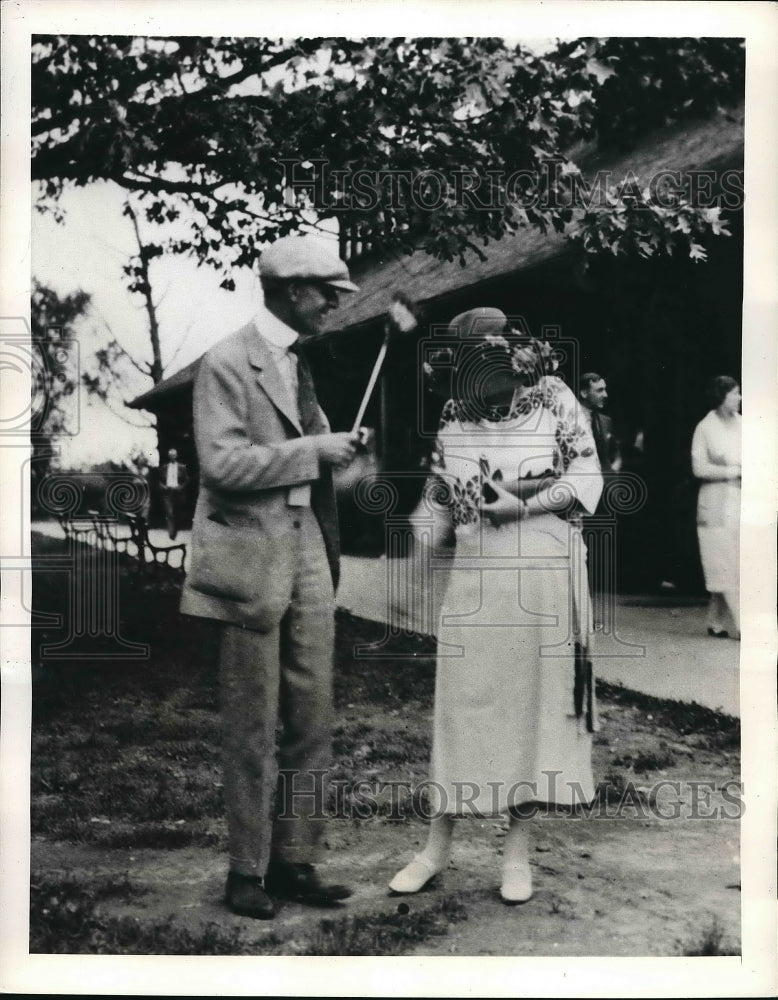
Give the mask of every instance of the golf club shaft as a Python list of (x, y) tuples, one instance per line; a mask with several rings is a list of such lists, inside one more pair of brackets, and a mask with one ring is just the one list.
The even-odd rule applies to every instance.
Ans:
[(381, 348), (377, 357), (357, 415), (352, 429), (352, 433), (356, 433), (360, 428), (365, 412), (381, 370), (382, 365), (387, 352), (389, 340), (389, 331), (387, 327)]

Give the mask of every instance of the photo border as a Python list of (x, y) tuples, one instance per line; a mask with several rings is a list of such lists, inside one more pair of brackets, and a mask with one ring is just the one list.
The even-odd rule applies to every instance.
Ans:
[[(764, 3), (562, 2), (401, 2), (310, 2), (262, 3), (224, 0), (218, 4), (140, 0), (104, 4), (97, 0), (36, 0), (2, 5), (2, 114), (0, 316), (29, 318), (30, 268), (30, 35), (47, 32), (149, 34), (216, 34), (295, 35), (301, 23), (309, 34), (378, 35), (401, 17), (406, 34), (571, 38), (583, 35), (696, 35), (745, 36), (747, 45), (744, 292), (743, 315), (743, 439), (741, 717), (746, 812), (742, 822), (742, 958), (734, 958), (314, 958), (248, 958), (46, 955), (28, 955), (29, 841), (30, 633), (17, 627), (0, 631), (3, 693), (0, 738), (0, 867), (3, 904), (0, 920), (0, 988), (20, 992), (192, 995), (429, 996), (746, 996), (774, 994), (776, 945), (775, 637), (776, 356), (778, 248), (777, 153), (778, 67), (775, 50), (778, 7)], [(24, 440), (0, 440), (0, 480), (3, 484), (0, 550), (4, 556), (29, 556), (29, 512), (21, 509), (21, 491), (13, 487), (30, 452)], [(3, 570), (1, 622), (24, 615), (30, 604), (30, 574)], [(3, 413), (15, 413), (25, 391), (16, 384), (2, 401)], [(20, 528), (28, 548), (17, 552)]]

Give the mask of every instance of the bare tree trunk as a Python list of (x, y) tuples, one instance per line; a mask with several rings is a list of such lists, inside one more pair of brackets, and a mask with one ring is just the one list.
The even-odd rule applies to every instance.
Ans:
[(149, 332), (152, 348), (152, 355), (153, 359), (150, 368), (150, 373), (155, 385), (161, 381), (163, 376), (158, 322), (155, 304), (153, 300), (149, 269), (150, 254), (141, 237), (136, 215), (128, 199), (126, 206), (126, 211), (132, 222), (138, 247), (141, 277), (138, 290), (143, 296), (149, 323)]
[[(140, 279), (137, 289), (143, 297), (149, 325), (149, 334), (152, 350), (152, 361), (149, 367), (149, 372), (155, 385), (162, 381), (163, 373), (158, 318), (152, 292), (152, 286), (150, 277), (149, 262), (152, 258), (141, 236), (136, 213), (128, 200), (126, 204), (126, 212), (132, 222), (138, 247)], [(160, 466), (166, 461), (168, 450), (176, 444), (165, 413), (157, 413), (156, 418), (157, 446)]]

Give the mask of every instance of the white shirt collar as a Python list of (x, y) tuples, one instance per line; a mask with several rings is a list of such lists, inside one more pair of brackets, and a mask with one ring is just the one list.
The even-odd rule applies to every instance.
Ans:
[(285, 350), (298, 340), (298, 333), (278, 318), (262, 304), (254, 317), (254, 321), (261, 335), (274, 347)]

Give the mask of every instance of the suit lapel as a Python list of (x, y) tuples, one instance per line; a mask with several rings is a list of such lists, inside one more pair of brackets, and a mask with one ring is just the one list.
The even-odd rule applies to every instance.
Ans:
[(257, 381), (273, 404), (302, 436), (303, 428), (286, 386), (273, 359), (272, 355), (256, 325), (252, 322), (246, 329), (246, 342), (249, 362), (256, 371)]

